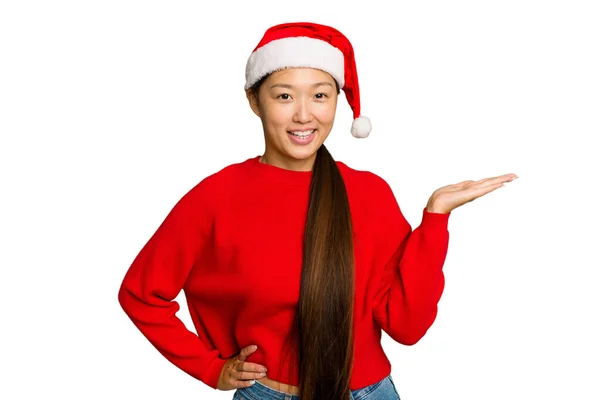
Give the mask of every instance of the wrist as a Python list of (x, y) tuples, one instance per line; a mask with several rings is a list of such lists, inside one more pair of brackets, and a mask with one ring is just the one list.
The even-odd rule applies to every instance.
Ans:
[(434, 201), (429, 201), (426, 207), (426, 211), (430, 213), (446, 214), (450, 212), (444, 208), (437, 203), (433, 202)]

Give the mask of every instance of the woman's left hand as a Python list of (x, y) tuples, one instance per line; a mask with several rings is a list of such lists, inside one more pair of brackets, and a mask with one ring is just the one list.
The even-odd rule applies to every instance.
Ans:
[(515, 173), (511, 173), (495, 177), (485, 178), (477, 181), (469, 180), (458, 183), (445, 186), (436, 190), (430, 198), (427, 204), (426, 211), (434, 213), (449, 213), (456, 208), (503, 186), (505, 182), (510, 182), (518, 177)]

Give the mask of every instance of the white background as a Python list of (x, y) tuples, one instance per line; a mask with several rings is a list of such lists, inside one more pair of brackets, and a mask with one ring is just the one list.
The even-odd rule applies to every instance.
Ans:
[[(600, 399), (598, 272), (598, 147), (591, 144), (600, 135), (600, 14), (593, 1), (463, 1), (366, 2), (360, 1), (245, 2), (69, 1), (4, 1), (0, 7), (0, 50), (1, 284), (0, 399), (230, 399), (234, 392), (215, 391), (172, 365), (149, 344), (120, 308), (116, 295), (127, 268), (178, 199), (198, 181), (228, 165), (264, 153), (261, 122), (248, 107), (243, 90), (245, 62), (267, 28), (281, 22), (308, 21), (334, 26), (348, 37), (355, 48), (363, 112), (374, 123), (370, 138), (358, 140), (350, 136), (351, 111), (342, 93), (334, 128), (326, 143), (333, 156), (354, 168), (372, 171), (387, 179), (413, 229), (421, 222), (421, 212), (433, 190), (448, 184), (514, 172), (520, 179), (453, 211), (449, 221), (450, 247), (445, 265), (446, 287), (435, 323), (423, 339), (414, 346), (403, 346), (384, 336), (385, 349), (392, 362), (392, 373), (402, 400)], [(182, 294), (180, 318), (192, 328)]]

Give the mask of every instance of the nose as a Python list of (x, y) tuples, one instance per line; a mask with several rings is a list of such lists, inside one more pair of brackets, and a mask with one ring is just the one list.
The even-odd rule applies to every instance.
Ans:
[(296, 111), (294, 115), (293, 121), (300, 123), (307, 123), (312, 121), (313, 116), (310, 104), (310, 100), (306, 100), (297, 102)]

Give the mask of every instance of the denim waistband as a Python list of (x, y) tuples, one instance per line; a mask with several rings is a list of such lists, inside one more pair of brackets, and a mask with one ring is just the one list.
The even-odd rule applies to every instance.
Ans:
[[(233, 400), (300, 400), (300, 396), (272, 388), (257, 381), (255, 384), (249, 387), (237, 389), (234, 394)], [(361, 400), (368, 397), (379, 400), (399, 400), (400, 398), (390, 374), (380, 381), (366, 387), (351, 391), (349, 396), (349, 400)]]

